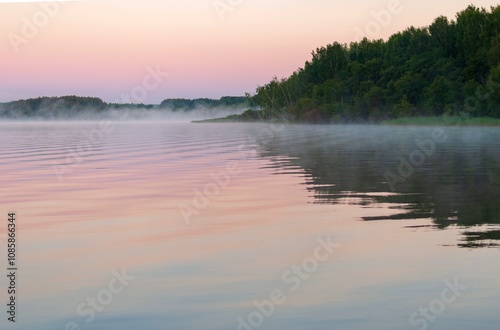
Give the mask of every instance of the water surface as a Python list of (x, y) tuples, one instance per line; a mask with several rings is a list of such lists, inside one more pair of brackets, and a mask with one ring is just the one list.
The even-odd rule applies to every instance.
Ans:
[[(500, 289), (498, 256), (500, 252), (500, 128), (453, 128), (358, 126), (284, 126), (260, 124), (198, 124), (155, 122), (116, 123), (104, 127), (97, 122), (77, 123), (0, 123), (0, 208), (6, 218), (8, 212), (16, 211), (19, 229), (19, 322), (13, 327), (2, 320), (2, 328), (31, 329), (64, 329), (72, 321), (82, 329), (247, 329), (255, 327), (238, 325), (241, 319), (248, 321), (258, 310), (253, 303), (268, 300), (275, 289), (283, 293), (286, 302), (276, 306), (269, 317), (263, 317), (258, 329), (419, 329), (426, 323), (429, 329), (497, 329)], [(134, 277), (102, 310), (96, 311), (94, 320), (76, 310), (91, 297), (97, 297), (113, 277), (113, 269)], [(290, 271), (312, 257), (321, 240), (329, 239), (339, 246), (309, 274), (300, 279), (298, 289), (291, 282)], [(442, 291), (446, 288), (445, 280), (467, 286), (453, 302), (440, 305)], [(419, 309), (443, 307), (431, 320), (420, 315)], [(2, 233), (2, 264), (5, 268), (5, 237)], [(408, 162), (414, 170), (400, 172), (402, 164)], [(6, 279), (2, 275), (1, 288), (6, 288)]]

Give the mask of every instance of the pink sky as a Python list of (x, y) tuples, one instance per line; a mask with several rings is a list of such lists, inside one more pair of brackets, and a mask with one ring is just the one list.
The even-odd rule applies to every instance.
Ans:
[[(136, 86), (140, 86), (147, 73), (146, 67), (159, 67), (170, 74), (159, 86), (147, 92), (146, 103), (158, 103), (165, 98), (178, 97), (220, 97), (226, 95), (242, 95), (269, 81), (273, 76), (284, 77), (303, 65), (315, 48), (337, 41), (344, 43), (356, 40), (359, 35), (356, 31), (378, 24), (378, 31), (367, 36), (373, 38), (384, 38), (411, 25), (421, 26), (430, 24), (434, 18), (442, 14), (451, 17), (471, 3), (485, 7), (496, 5), (498, 1), (474, 0), (411, 1), (407, 0), (244, 0), (220, 17), (214, 7), (215, 3), (229, 4), (229, 0), (184, 0), (180, 1), (130, 0), (90, 0), (64, 4), (56, 3), (58, 10), (52, 17), (46, 14), (38, 3), (0, 3), (0, 102), (29, 97), (70, 95), (97, 96), (109, 102), (119, 100), (122, 94), (129, 94)], [(390, 7), (392, 2), (399, 3), (400, 13), (391, 14), (387, 22), (377, 23), (372, 14)], [(39, 27), (28, 36), (23, 29), (26, 21), (38, 23)], [(14, 47), (11, 38), (24, 38), (22, 43)]]

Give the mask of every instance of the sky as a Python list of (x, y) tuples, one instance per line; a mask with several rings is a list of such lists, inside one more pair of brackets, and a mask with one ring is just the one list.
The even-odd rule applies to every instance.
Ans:
[(108, 102), (158, 103), (167, 98), (216, 98), (229, 95), (242, 95), (254, 92), (257, 86), (266, 84), (275, 76), (283, 79), (309, 60), (314, 49), (334, 42), (349, 43), (365, 36), (371, 39), (385, 38), (410, 26), (427, 26), (440, 14), (452, 18), (471, 3), (479, 7), (497, 6), (498, 1), (476, 0), (350, 0), (178, 0), (88, 0), (82, 1), (42, 3), (34, 1), (0, 1), (0, 102), (43, 96), (79, 95), (99, 97)]

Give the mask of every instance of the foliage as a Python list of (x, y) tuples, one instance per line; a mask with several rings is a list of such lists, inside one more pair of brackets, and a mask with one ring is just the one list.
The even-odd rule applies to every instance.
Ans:
[(224, 108), (247, 107), (253, 107), (254, 105), (253, 101), (248, 97), (234, 97), (226, 96), (217, 100), (215, 99), (202, 98), (196, 99), (166, 99), (160, 104), (160, 108), (168, 108), (174, 110), (193, 110), (197, 108)]
[(114, 110), (123, 111), (128, 109), (135, 110), (189, 111), (199, 108), (213, 109), (220, 108), (256, 108), (255, 104), (249, 96), (239, 97), (232, 97), (226, 96), (218, 100), (210, 99), (168, 99), (163, 101), (161, 105), (143, 104), (130, 104), (106, 103), (99, 98), (71, 96), (64, 96), (62, 97), (42, 97), (5, 103), (0, 103), (0, 117), (13, 118), (31, 118), (35, 117), (49, 119), (70, 119), (85, 115), (91, 116), (95, 114), (104, 112), (106, 110)]
[(375, 120), (413, 116), (457, 115), (464, 111), (473, 116), (487, 116), (500, 118), (500, 5), (488, 10), (471, 5), (456, 15), (456, 20), (449, 20), (445, 17), (437, 17), (430, 26), (422, 28), (411, 27), (390, 37), (387, 41), (363, 39), (350, 45), (335, 43), (316, 49), (312, 54), (312, 59), (286, 79), (275, 78), (267, 84), (257, 88), (254, 101), (269, 114), (286, 112), (298, 120), (304, 119), (304, 114), (312, 110), (319, 110), (333, 121), (340, 120)]
[(80, 97), (72, 95), (74, 96), (52, 97), (42, 97), (16, 101), (0, 104), (0, 115), (8, 117), (15, 118), (39, 116), (52, 118), (57, 117), (67, 118), (74, 115), (74, 110), (83, 110), (102, 111), (109, 105), (99, 98), (91, 97)]

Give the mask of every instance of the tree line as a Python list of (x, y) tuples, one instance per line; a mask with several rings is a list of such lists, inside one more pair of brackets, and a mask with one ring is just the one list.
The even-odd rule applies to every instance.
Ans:
[(316, 49), (312, 54), (312, 59), (288, 77), (283, 79), (275, 78), (266, 85), (258, 87), (253, 99), (264, 111), (268, 118), (284, 116), (300, 120), (315, 112), (323, 121), (362, 120), (378, 120), (401, 117), (455, 115), (465, 112), (474, 117), (500, 117), (500, 5), (488, 9), (471, 6), (458, 13), (454, 21), (443, 16), (436, 18), (430, 26), (420, 28), (410, 27), (389, 37), (387, 41), (366, 39), (348, 44), (335, 43)]
[(94, 97), (83, 97), (71, 95), (72, 96), (54, 97), (41, 97), (15, 101), (4, 103), (0, 103), (0, 116), (8, 118), (21, 118), (30, 117), (53, 118), (71, 118), (79, 115), (83, 113), (90, 114), (94, 113), (96, 114), (108, 110), (122, 110), (126, 109), (145, 110), (176, 111), (190, 111), (200, 108), (217, 110), (223, 108), (251, 108), (256, 106), (251, 99), (245, 96), (226, 96), (219, 99), (211, 99), (207, 98), (195, 99), (167, 99), (162, 101), (160, 105), (144, 104), (128, 104), (106, 103), (102, 99)]

